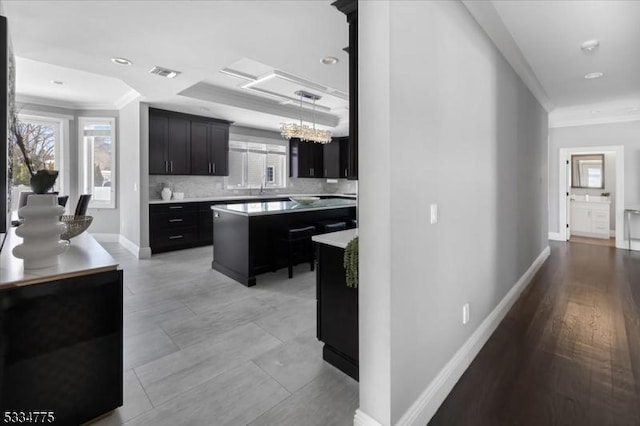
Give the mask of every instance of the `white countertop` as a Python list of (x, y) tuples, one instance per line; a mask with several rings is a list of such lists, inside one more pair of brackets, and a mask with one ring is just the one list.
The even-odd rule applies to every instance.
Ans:
[(345, 249), (348, 243), (356, 237), (358, 236), (358, 229), (357, 228), (353, 229), (349, 229), (330, 233), (321, 234), (312, 237), (312, 240), (318, 243), (324, 244)]
[(610, 204), (611, 202), (611, 198), (609, 197), (595, 196), (589, 196), (587, 199), (585, 196), (579, 195), (572, 195), (571, 197), (571, 201), (575, 202), (579, 202), (595, 204)]
[(280, 214), (334, 209), (339, 208), (356, 207), (356, 201), (351, 199), (334, 197), (335, 198), (321, 199), (308, 204), (302, 204), (292, 201), (251, 202), (250, 203), (222, 204), (211, 206), (212, 210), (247, 216), (254, 216)]
[(0, 289), (23, 286), (99, 272), (117, 269), (118, 264), (109, 254), (89, 233), (85, 232), (78, 236), (73, 238), (67, 251), (60, 255), (56, 266), (25, 271), (23, 267), (23, 260), (12, 256), (12, 248), (22, 242), (22, 238), (15, 235), (15, 228), (9, 228), (0, 256)]
[(208, 197), (186, 198), (179, 200), (172, 199), (168, 201), (165, 201), (161, 199), (157, 199), (149, 200), (149, 204), (165, 204), (174, 203), (197, 202), (220, 201), (230, 201), (237, 200), (254, 199), (258, 200), (263, 199), (270, 199), (277, 198), (288, 199), (289, 197), (302, 196), (328, 196), (342, 198), (349, 198), (356, 199), (356, 194), (347, 194), (339, 193), (333, 194), (329, 193), (319, 194), (284, 194), (278, 193), (276, 194), (246, 195), (220, 196)]

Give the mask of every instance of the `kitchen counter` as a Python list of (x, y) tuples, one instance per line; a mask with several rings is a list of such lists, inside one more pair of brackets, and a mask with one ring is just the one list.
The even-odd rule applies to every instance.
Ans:
[(312, 237), (312, 240), (315, 242), (327, 245), (340, 248), (345, 249), (348, 243), (356, 237), (358, 236), (358, 232), (357, 228), (351, 229), (329, 233), (317, 235)]
[(331, 198), (327, 199), (321, 199), (308, 204), (303, 204), (292, 201), (278, 201), (258, 203), (224, 204), (212, 206), (211, 209), (215, 211), (223, 211), (229, 213), (247, 216), (255, 216), (293, 213), (305, 211), (313, 211), (326, 210), (356, 206), (356, 200), (340, 198)]
[(166, 201), (158, 199), (149, 200), (149, 204), (159, 204), (176, 203), (197, 202), (222, 201), (245, 200), (250, 199), (254, 199), (258, 200), (263, 199), (271, 199), (278, 198), (287, 199), (291, 197), (302, 196), (334, 197), (355, 199), (357, 194), (288, 194), (282, 194), (276, 193), (278, 194), (245, 195), (221, 196), (209, 197), (187, 198), (180, 200), (173, 199)]
[(11, 254), (13, 247), (23, 242), (22, 238), (15, 235), (15, 228), (9, 228), (4, 245), (0, 254), (0, 289), (36, 284), (48, 281), (61, 279), (117, 269), (118, 264), (92, 236), (86, 232), (72, 239), (69, 248), (59, 256), (59, 261), (57, 265), (41, 269), (23, 270), (23, 260), (15, 257)]

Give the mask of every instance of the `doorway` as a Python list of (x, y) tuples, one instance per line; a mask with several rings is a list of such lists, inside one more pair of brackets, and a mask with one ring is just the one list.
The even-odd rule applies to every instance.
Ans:
[[(607, 245), (624, 248), (624, 146), (598, 146), (591, 147), (561, 148), (559, 158), (559, 219), (561, 240)], [(590, 171), (592, 180), (597, 177), (598, 171), (593, 169), (597, 156), (602, 156), (601, 176), (603, 185), (593, 181), (593, 187), (577, 182), (580, 178), (580, 170), (584, 172), (582, 176), (583, 181), (588, 180)]]

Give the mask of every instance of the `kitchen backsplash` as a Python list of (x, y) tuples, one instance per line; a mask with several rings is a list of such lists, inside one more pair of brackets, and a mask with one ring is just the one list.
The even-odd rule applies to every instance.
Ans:
[[(168, 186), (173, 192), (183, 192), (185, 198), (198, 198), (222, 196), (254, 195), (259, 192), (260, 188), (244, 189), (225, 189), (225, 177), (199, 176), (167, 176), (149, 175), (149, 200), (161, 199), (160, 192), (164, 186)], [(328, 183), (326, 179), (289, 178), (287, 182), (287, 188), (271, 189), (265, 189), (264, 194), (302, 194), (325, 193), (357, 193), (357, 181), (352, 181), (345, 179), (336, 179), (337, 183)]]

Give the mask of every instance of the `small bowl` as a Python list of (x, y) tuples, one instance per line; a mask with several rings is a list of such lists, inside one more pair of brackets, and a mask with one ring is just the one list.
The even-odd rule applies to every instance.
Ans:
[(321, 198), (318, 197), (308, 196), (302, 196), (298, 197), (290, 197), (290, 200), (303, 205), (309, 205), (316, 201), (317, 201)]
[(183, 200), (184, 198), (184, 193), (182, 192), (174, 192), (173, 194), (173, 198), (176, 200)]

